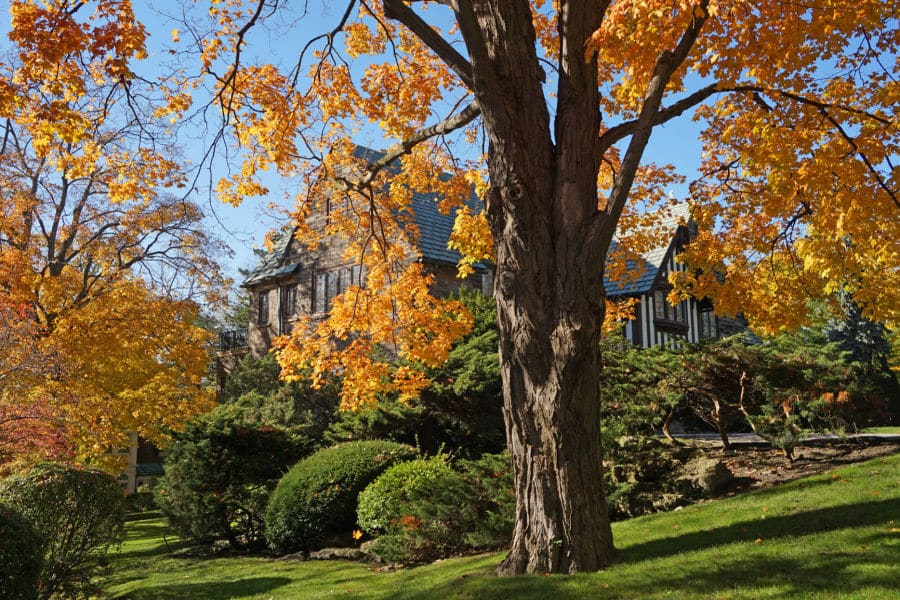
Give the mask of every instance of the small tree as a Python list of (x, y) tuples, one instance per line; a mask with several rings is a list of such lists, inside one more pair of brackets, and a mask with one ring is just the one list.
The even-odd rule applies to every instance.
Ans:
[(124, 535), (123, 493), (113, 476), (101, 472), (69, 468), (55, 464), (41, 464), (24, 473), (14, 475), (0, 482), (0, 501), (19, 512), (46, 540), (39, 586), (41, 600), (55, 596), (66, 597), (86, 597), (97, 591), (92, 579), (100, 572), (108, 552), (121, 541)]
[(173, 433), (174, 441), (168, 446), (165, 467), (166, 471), (154, 490), (156, 502), (173, 527), (184, 537), (201, 543), (225, 538), (235, 547), (259, 547), (264, 541), (265, 509), (269, 494), (286, 469), (302, 456), (312, 445), (308, 438), (263, 424), (247, 425), (243, 417), (240, 405), (222, 405), (209, 414), (195, 419), (181, 432)]
[[(753, 348), (751, 352), (753, 361), (748, 372), (742, 375), (740, 400), (738, 406), (755, 433), (767, 439), (774, 447), (782, 449), (789, 460), (794, 460), (793, 450), (806, 430), (818, 431), (844, 428), (837, 408), (840, 404), (849, 402), (848, 388), (853, 385), (853, 368), (835, 343), (826, 343), (818, 337), (807, 339), (802, 335), (781, 335), (760, 346)], [(748, 406), (747, 398), (756, 396), (756, 411)]]
[(284, 382), (279, 379), (280, 368), (271, 354), (258, 359), (248, 356), (243, 359), (234, 373), (230, 375), (224, 387), (221, 399), (224, 405), (233, 405), (234, 416), (246, 424), (267, 424), (306, 438), (310, 452), (322, 445), (326, 429), (337, 419), (338, 396), (336, 386), (332, 381), (314, 389), (308, 382)]
[(823, 331), (828, 341), (836, 343), (841, 350), (847, 353), (854, 364), (856, 383), (850, 391), (855, 423), (865, 425), (885, 423), (900, 417), (900, 385), (896, 371), (890, 368), (891, 347), (889, 330), (882, 324), (864, 316), (860, 307), (846, 293), (840, 295), (840, 303), (843, 314), (829, 321)]

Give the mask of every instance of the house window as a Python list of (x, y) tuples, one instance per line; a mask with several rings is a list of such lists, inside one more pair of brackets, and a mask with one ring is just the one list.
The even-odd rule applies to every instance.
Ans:
[(331, 310), (334, 298), (341, 294), (351, 286), (360, 284), (360, 265), (353, 266), (326, 272), (320, 272), (315, 275), (313, 313), (324, 313)]
[(656, 319), (683, 323), (687, 321), (687, 307), (685, 301), (679, 302), (673, 306), (666, 300), (666, 290), (654, 290), (654, 315)]
[(282, 313), (284, 317), (289, 317), (294, 316), (297, 312), (297, 284), (293, 284), (284, 287), (282, 290)]
[(654, 295), (654, 305), (655, 317), (658, 319), (665, 319), (666, 315), (665, 311), (667, 304), (664, 291), (660, 290), (655, 290)]
[(347, 198), (342, 195), (340, 196), (332, 196), (326, 199), (326, 215), (330, 216), (332, 213), (339, 212), (346, 212), (348, 207)]
[(258, 304), (257, 323), (261, 325), (265, 325), (269, 323), (269, 290), (258, 292)]
[(704, 339), (716, 339), (718, 336), (716, 317), (712, 311), (707, 310), (699, 313), (700, 337)]

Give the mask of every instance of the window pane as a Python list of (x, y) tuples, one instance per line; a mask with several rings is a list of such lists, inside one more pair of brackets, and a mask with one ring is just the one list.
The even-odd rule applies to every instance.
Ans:
[(315, 280), (314, 303), (314, 313), (320, 313), (325, 312), (326, 308), (326, 275), (323, 273), (317, 273)]
[(258, 324), (267, 324), (269, 320), (269, 291), (267, 290), (259, 293), (258, 306)]
[(327, 291), (326, 310), (330, 310), (332, 306), (332, 302), (335, 296), (336, 296), (340, 293), (339, 288), (340, 282), (338, 270), (327, 273), (328, 282), (327, 283)]
[(340, 293), (344, 293), (351, 284), (351, 269), (347, 268), (340, 271), (340, 280), (341, 278), (340, 287)]
[(663, 292), (660, 290), (656, 290), (654, 293), (654, 305), (655, 317), (661, 319), (665, 318), (665, 298)]
[(283, 291), (282, 300), (283, 302), (282, 311), (285, 316), (292, 316), (296, 313), (297, 285), (291, 285), (285, 287)]

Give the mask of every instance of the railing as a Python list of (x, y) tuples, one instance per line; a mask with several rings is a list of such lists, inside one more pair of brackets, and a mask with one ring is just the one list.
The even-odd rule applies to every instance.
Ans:
[(247, 347), (247, 334), (246, 330), (228, 330), (219, 332), (219, 350), (223, 352), (233, 350), (242, 349)]

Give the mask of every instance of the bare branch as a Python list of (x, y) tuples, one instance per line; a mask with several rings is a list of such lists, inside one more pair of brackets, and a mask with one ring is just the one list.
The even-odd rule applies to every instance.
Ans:
[(454, 71), (468, 89), (474, 90), (472, 67), (470, 63), (448, 42), (401, 0), (384, 0), (384, 11), (386, 16), (402, 23), (425, 44), (435, 52), (440, 59), (444, 61), (450, 69)]

